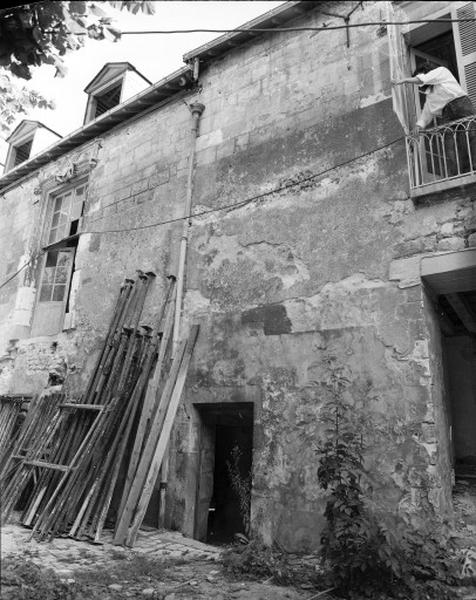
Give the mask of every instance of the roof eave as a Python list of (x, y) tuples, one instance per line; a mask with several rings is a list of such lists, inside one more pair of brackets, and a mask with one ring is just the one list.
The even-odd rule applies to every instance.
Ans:
[[(258, 29), (269, 28), (271, 34), (273, 29), (292, 19), (312, 10), (322, 3), (322, 0), (315, 0), (311, 1), (301, 0), (287, 2), (242, 25), (237, 29)], [(199, 58), (201, 62), (207, 62), (224, 54), (233, 48), (242, 44), (259, 35), (265, 35), (265, 33), (260, 31), (233, 31), (217, 38), (183, 55), (184, 62), (190, 63)]]
[(59, 140), (39, 154), (9, 171), (0, 178), (0, 192), (14, 183), (35, 171), (49, 162), (58, 158), (67, 152), (91, 140), (122, 122), (126, 121), (145, 110), (170, 98), (186, 88), (191, 82), (191, 73), (189, 67), (185, 66), (128, 100), (114, 107), (96, 119), (88, 123), (84, 126)]

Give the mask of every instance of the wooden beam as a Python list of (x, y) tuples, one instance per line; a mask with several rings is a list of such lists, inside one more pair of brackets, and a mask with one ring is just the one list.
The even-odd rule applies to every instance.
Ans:
[(421, 259), (421, 276), (424, 277), (458, 270), (476, 268), (476, 249), (468, 249), (430, 257), (425, 257)]
[(47, 462), (39, 460), (28, 460), (24, 461), (25, 466), (26, 465), (40, 467), (66, 472), (70, 470), (70, 467), (66, 465), (61, 465)]
[(96, 411), (104, 409), (103, 405), (94, 404), (72, 403), (64, 403), (59, 405), (59, 408), (73, 409), (88, 410), (94, 410)]

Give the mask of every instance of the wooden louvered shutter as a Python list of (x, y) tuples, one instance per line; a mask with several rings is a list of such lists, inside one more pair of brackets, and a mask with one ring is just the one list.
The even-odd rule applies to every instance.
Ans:
[[(458, 63), (458, 70), (460, 82), (463, 88), (465, 88), (475, 107), (476, 107), (476, 21), (453, 22), (453, 32), (456, 52)], [(452, 8), (452, 18), (459, 19), (468, 19), (476, 17), (476, 2), (454, 2)]]

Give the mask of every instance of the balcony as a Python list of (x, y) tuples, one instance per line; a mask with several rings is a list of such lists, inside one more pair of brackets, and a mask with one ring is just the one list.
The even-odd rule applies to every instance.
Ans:
[(411, 197), (416, 198), (426, 196), (453, 188), (476, 183), (476, 115), (461, 119), (430, 129), (406, 137), (406, 144)]

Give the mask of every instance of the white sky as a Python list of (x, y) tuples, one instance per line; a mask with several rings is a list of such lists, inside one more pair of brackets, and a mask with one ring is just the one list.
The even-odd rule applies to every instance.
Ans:
[[(25, 118), (38, 120), (63, 136), (82, 126), (87, 97), (83, 90), (106, 62), (128, 61), (153, 83), (183, 66), (182, 55), (191, 50), (221, 35), (212, 33), (191, 33), (166, 35), (125, 35), (117, 42), (88, 40), (84, 48), (69, 53), (64, 57), (68, 72), (64, 78), (54, 77), (55, 69), (47, 64), (35, 69), (33, 77), (27, 84), (55, 102), (55, 110), (34, 110), (27, 114), (19, 116), (18, 122)], [(122, 31), (133, 31), (163, 29), (234, 28), (282, 4), (282, 1), (205, 1), (197, 0), (179, 1), (159, 0), (154, 2), (157, 11), (151, 16), (141, 14), (133, 15), (127, 11), (107, 10), (116, 18), (115, 23)], [(4, 163), (7, 146), (0, 139), (0, 161)]]

